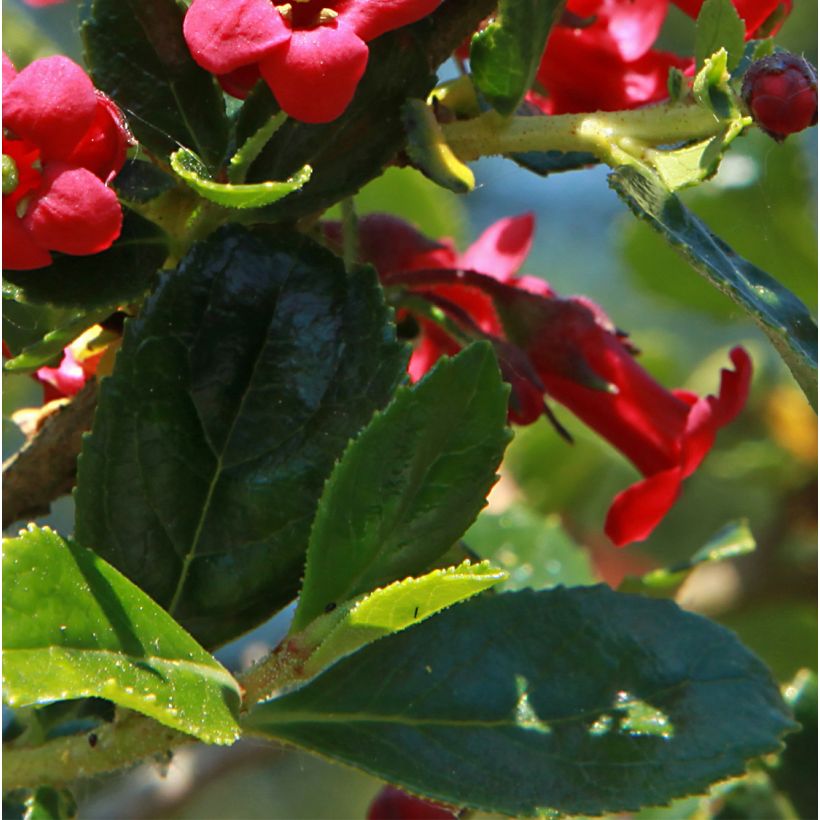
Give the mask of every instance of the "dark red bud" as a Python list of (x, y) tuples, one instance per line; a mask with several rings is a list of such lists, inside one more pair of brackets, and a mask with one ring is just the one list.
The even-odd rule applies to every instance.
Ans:
[(742, 95), (757, 125), (776, 140), (781, 141), (790, 134), (798, 132), (818, 122), (817, 70), (804, 58), (789, 53), (775, 53), (755, 62), (746, 73), (742, 88)]
[(385, 786), (378, 794), (371, 804), (368, 811), (367, 820), (453, 820), (458, 816), (454, 811), (444, 806), (412, 796), (392, 786)]

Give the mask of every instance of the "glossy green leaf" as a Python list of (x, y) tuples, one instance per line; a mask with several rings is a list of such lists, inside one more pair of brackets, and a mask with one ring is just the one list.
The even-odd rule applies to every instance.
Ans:
[(501, 589), (509, 590), (526, 588), (541, 589), (555, 586), (559, 584), (570, 586), (595, 584), (599, 579), (594, 572), (588, 552), (572, 540), (562, 526), (559, 516), (540, 516), (522, 506), (514, 505), (500, 514), (482, 513), (464, 537), (464, 541), (482, 558), (489, 559), (511, 574)]
[(221, 90), (213, 77), (193, 61), (182, 33), (183, 9), (173, 0), (86, 0), (81, 15), (81, 33), (84, 45), (86, 62), (96, 86), (113, 98), (123, 109), (134, 134), (142, 145), (164, 158), (181, 145), (196, 151), (210, 169), (216, 169), (224, 157), (228, 136), (228, 124)]
[(310, 178), (313, 169), (306, 165), (290, 178), (282, 182), (270, 181), (253, 184), (235, 184), (214, 182), (202, 161), (190, 150), (183, 148), (173, 153), (170, 159), (172, 168), (179, 177), (202, 197), (224, 207), (242, 209), (260, 207), (274, 203), (291, 193), (303, 187)]
[(631, 577), (626, 578), (619, 588), (622, 592), (637, 592), (647, 590), (667, 591), (672, 590), (680, 585), (694, 568), (701, 564), (723, 561), (749, 554), (756, 549), (756, 542), (746, 520), (729, 523), (713, 536), (704, 546), (699, 549), (687, 560), (669, 567), (654, 570), (639, 578)]
[(113, 375), (103, 381), (93, 432), (85, 441), (79, 465), (76, 530), (78, 541), (96, 550), (176, 616), (205, 646), (221, 643), (258, 624), (297, 596), (311, 521), (324, 483), (351, 437), (388, 401), (404, 372), (406, 355), (396, 338), (373, 269), (357, 269), (347, 276), (341, 260), (303, 236), (254, 233), (231, 225), (194, 247), (177, 270), (166, 275), (137, 318), (128, 323)]
[(745, 42), (745, 26), (731, 0), (705, 0), (698, 14), (696, 27), (695, 50), (696, 63), (699, 67), (713, 54), (721, 48), (725, 48), (728, 55), (728, 66), (731, 70), (737, 64), (743, 55)]
[(475, 85), (488, 102), (501, 114), (507, 116), (514, 112), (533, 83), (552, 26), (563, 10), (566, 0), (500, 0), (497, 18), (473, 36), (470, 52), (470, 64)]
[(503, 382), (490, 344), (482, 343), (469, 347), (453, 359), (443, 359), (416, 387), (400, 389), (387, 410), (377, 415), (346, 450), (324, 490), (312, 528), (305, 569), (305, 578), (292, 629), (297, 631), (323, 612), (329, 602), (339, 603), (425, 569), (465, 531), (486, 502), (486, 496), (496, 479), (495, 473), (510, 435), (506, 425), (508, 387)]
[(254, 708), (242, 723), (252, 733), (291, 742), (357, 767), (410, 790), (445, 802), (516, 816), (553, 811), (590, 814), (625, 811), (702, 791), (712, 782), (744, 771), (747, 759), (779, 749), (781, 734), (796, 728), (767, 669), (725, 629), (670, 602), (623, 595), (601, 586), (483, 596), (449, 609), (412, 628), (380, 640), (335, 664), (306, 686)]
[(136, 159), (129, 159), (114, 179), (112, 186), (121, 200), (136, 205), (145, 204), (155, 199), (173, 187), (177, 183), (172, 175), (161, 170), (155, 165), (147, 161)]
[(610, 184), (636, 214), (662, 235), (704, 277), (746, 311), (763, 330), (786, 363), (812, 405), (816, 407), (817, 393), (817, 326), (805, 305), (790, 291), (769, 275), (736, 253), (693, 214), (656, 179), (631, 167), (620, 167), (610, 174)]
[(65, 540), (50, 530), (31, 527), (15, 539), (3, 540), (3, 682), (6, 701), (13, 706), (92, 696), (102, 697), (147, 715), (168, 726), (212, 743), (232, 743), (239, 734), (235, 718), (240, 702), (239, 687), (228, 672), (147, 595), (91, 551)]
[(168, 253), (168, 239), (165, 233), (153, 223), (126, 209), (121, 236), (109, 250), (89, 256), (72, 256), (54, 253), (54, 261), (50, 266), (34, 271), (3, 271), (3, 294), (15, 300), (73, 311), (113, 310), (116, 305), (125, 304), (140, 299), (149, 288)]
[(452, 605), (465, 600), (505, 580), (509, 574), (487, 562), (472, 564), (466, 561), (459, 566), (437, 569), (418, 578), (407, 578), (374, 591), (358, 601), (343, 606), (315, 622), (315, 630), (320, 633), (329, 628), (322, 621), (333, 624), (321, 644), (304, 663), (304, 674), (309, 675), (319, 671), (344, 655), (348, 655), (365, 645), (385, 636), (405, 629)]

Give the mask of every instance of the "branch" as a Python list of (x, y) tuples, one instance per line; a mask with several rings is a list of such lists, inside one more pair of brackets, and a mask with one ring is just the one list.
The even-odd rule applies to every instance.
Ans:
[(44, 419), (39, 429), (20, 449), (3, 464), (3, 529), (19, 520), (47, 514), (53, 501), (71, 491), (76, 477), (76, 462), (82, 445), (82, 434), (91, 427), (97, 398), (97, 383), (92, 380), (69, 402)]

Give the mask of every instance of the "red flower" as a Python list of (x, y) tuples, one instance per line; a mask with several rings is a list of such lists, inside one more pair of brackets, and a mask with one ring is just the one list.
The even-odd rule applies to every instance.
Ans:
[[(570, 0), (565, 17), (552, 29), (537, 75), (537, 81), (546, 93), (531, 92), (528, 98), (546, 114), (574, 113), (601, 110), (609, 111), (632, 108), (666, 99), (668, 71), (672, 66), (687, 72), (694, 67), (694, 59), (653, 49), (669, 8), (667, 0)], [(738, 12), (746, 24), (746, 38), (774, 34), (791, 9), (791, 0), (733, 0)], [(704, 0), (672, 0), (687, 14), (696, 17)]]
[(261, 73), (284, 111), (295, 119), (314, 123), (329, 122), (341, 115), (348, 105), (364, 72), (368, 58), (368, 42), (386, 32), (416, 21), (432, 12), (441, 0), (296, 0), (276, 6), (269, 0), (194, 0), (184, 19), (184, 35), (194, 59), (207, 70), (217, 75), (228, 92), (243, 96)]
[[(490, 340), (494, 344), (504, 377), (512, 386), (510, 418), (517, 423), (530, 423), (548, 411), (543, 400), (545, 394), (566, 407), (631, 460), (645, 478), (615, 497), (604, 528), (612, 541), (620, 546), (647, 538), (678, 497), (682, 481), (694, 471), (711, 448), (718, 429), (732, 421), (746, 401), (751, 375), (751, 362), (744, 349), (736, 348), (729, 354), (735, 370), (723, 370), (718, 395), (701, 398), (685, 391), (667, 391), (634, 361), (635, 350), (599, 307), (583, 297), (561, 298), (543, 281), (516, 275), (531, 244), (533, 223), (530, 215), (499, 221), (461, 256), (448, 243), (437, 246), (398, 219), (379, 215), (360, 220), (361, 257), (377, 266), (384, 285), (404, 288), (437, 308), (460, 329), (456, 337), (425, 317), (419, 317), (420, 340), (411, 360), (411, 376), (418, 379), (442, 355), (454, 353), (470, 338)], [(338, 223), (324, 227), (330, 239), (338, 239)], [(391, 259), (390, 247), (398, 251)]]
[(89, 78), (79, 66), (61, 55), (38, 60), (18, 73), (4, 53), (3, 58), (3, 267), (18, 270), (39, 268), (52, 263), (51, 250), (76, 255), (94, 254), (108, 248), (120, 234), (123, 215), (115, 193), (106, 185), (123, 165), (129, 138), (119, 111), (111, 100), (95, 90)]
[(376, 796), (368, 809), (367, 820), (452, 820), (458, 815), (445, 806), (410, 795), (397, 788), (390, 786), (384, 786)]
[(92, 356), (84, 356), (79, 359), (75, 356), (74, 345), (64, 348), (62, 359), (57, 367), (40, 367), (36, 372), (35, 377), (43, 386), (44, 393), (43, 398), (44, 403), (63, 398), (68, 398), (77, 394), (83, 387), (89, 378), (94, 376), (104, 351)]
[(692, 60), (652, 48), (659, 34), (667, 13), (667, 0), (570, 0), (566, 10), (574, 16), (576, 25), (556, 25), (551, 32), (536, 78), (548, 95), (531, 94), (530, 99), (546, 113), (555, 114), (604, 110), (609, 111), (632, 108), (667, 98), (667, 74), (672, 66), (684, 70), (692, 65)]

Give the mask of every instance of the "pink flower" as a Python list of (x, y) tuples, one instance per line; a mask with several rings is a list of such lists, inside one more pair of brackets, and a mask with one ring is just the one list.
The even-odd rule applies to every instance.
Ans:
[(193, 56), (200, 65), (220, 78), (227, 91), (243, 96), (261, 73), (283, 110), (296, 119), (313, 123), (329, 122), (341, 115), (351, 100), (368, 61), (368, 42), (384, 33), (416, 21), (432, 12), (441, 0), (296, 0), (276, 6), (269, 0), (193, 0), (184, 20), (184, 35)]
[(115, 193), (106, 185), (122, 167), (130, 139), (120, 113), (112, 101), (95, 90), (83, 69), (62, 55), (38, 60), (18, 73), (4, 53), (3, 58), (3, 264), (6, 269), (23, 270), (44, 267), (52, 262), (51, 250), (76, 255), (94, 254), (108, 248), (121, 233), (122, 211)]
[(62, 359), (57, 367), (40, 367), (36, 372), (35, 377), (43, 386), (44, 393), (43, 398), (44, 403), (63, 398), (68, 398), (77, 394), (83, 387), (87, 381), (95, 375), (97, 367), (104, 351), (92, 356), (88, 356), (78, 359), (72, 345), (64, 348)]
[[(456, 334), (422, 314), (416, 317), (421, 331), (410, 365), (411, 378), (418, 379), (442, 355), (453, 354), (469, 339), (487, 339), (494, 344), (503, 376), (512, 386), (510, 417), (515, 423), (531, 423), (545, 412), (561, 431), (544, 402), (544, 395), (558, 401), (626, 456), (645, 477), (615, 497), (604, 528), (611, 540), (620, 546), (647, 538), (677, 499), (683, 480), (693, 472), (710, 450), (718, 430), (733, 420), (747, 400), (752, 362), (741, 347), (729, 353), (734, 369), (722, 371), (719, 393), (701, 398), (684, 391), (669, 391), (656, 382), (634, 359), (635, 350), (596, 304), (583, 297), (561, 298), (542, 280), (516, 275), (531, 245), (533, 224), (531, 215), (502, 220), (491, 227), (461, 256), (447, 242), (437, 245), (394, 217), (366, 216), (360, 222), (361, 257), (375, 264), (386, 287), (402, 288), (436, 307), (459, 329)], [(331, 241), (339, 238), (338, 224), (331, 223), (324, 228)]]

